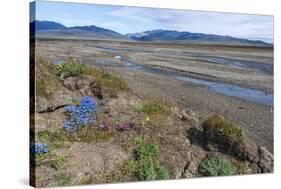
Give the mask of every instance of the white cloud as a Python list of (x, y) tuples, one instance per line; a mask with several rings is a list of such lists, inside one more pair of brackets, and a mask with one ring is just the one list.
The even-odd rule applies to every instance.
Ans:
[(236, 37), (245, 37), (243, 38), (266, 40), (272, 43), (273, 37), (273, 16), (267, 16), (255, 15), (239, 14), (221, 13), (198, 11), (170, 10), (164, 9), (154, 9), (130, 7), (122, 7), (108, 13), (108, 15), (116, 17), (119, 21), (121, 20), (129, 22), (131, 25), (129, 29), (130, 32), (140, 32), (138, 29), (142, 28), (143, 30), (156, 29), (166, 29), (184, 31), (225, 35), (230, 35)]

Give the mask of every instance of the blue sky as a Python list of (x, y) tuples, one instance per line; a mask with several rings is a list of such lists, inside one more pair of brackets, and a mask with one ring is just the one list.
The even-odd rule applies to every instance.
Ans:
[(163, 29), (184, 31), (233, 36), (243, 38), (257, 40), (261, 40), (272, 43), (273, 41), (273, 16), (238, 14), (221, 13), (200, 11), (192, 11), (165, 9), (149, 8), (143, 8), (119, 6), (100, 5), (90, 4), (66, 3), (42, 1), (36, 1), (36, 20), (43, 20), (58, 22), (66, 26), (73, 26), (94, 25), (116, 31), (123, 34), (139, 32), (156, 29)]

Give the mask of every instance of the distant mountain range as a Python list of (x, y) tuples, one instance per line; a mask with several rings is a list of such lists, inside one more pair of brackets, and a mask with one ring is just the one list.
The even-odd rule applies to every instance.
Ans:
[(142, 32), (123, 35), (117, 32), (107, 29), (92, 25), (93, 26), (83, 26), (67, 27), (59, 23), (47, 21), (35, 21), (30, 23), (30, 27), (31, 35), (41, 38), (101, 38), (120, 39), (133, 40), (145, 42), (168, 42), (191, 43), (203, 43), (220, 44), (243, 45), (270, 46), (273, 45), (260, 40), (251, 40), (226, 36), (198, 33), (185, 32), (166, 30), (158, 30), (146, 31)]

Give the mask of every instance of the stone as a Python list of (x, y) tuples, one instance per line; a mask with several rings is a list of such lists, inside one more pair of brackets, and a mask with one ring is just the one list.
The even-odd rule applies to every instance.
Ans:
[(90, 89), (92, 94), (97, 97), (101, 99), (105, 98), (104, 97), (104, 91), (101, 86), (96, 83), (97, 82), (92, 82), (90, 85)]
[(87, 76), (77, 76), (73, 77), (68, 77), (62, 80), (62, 83), (64, 87), (71, 91), (79, 90), (84, 88), (88, 86), (90, 86), (90, 84), (95, 83), (95, 78)]
[(258, 150), (259, 155), (260, 159), (258, 163), (257, 163), (259, 167), (260, 168), (262, 173), (272, 173), (273, 171), (273, 164), (274, 160), (273, 159), (273, 155), (264, 147), (259, 147)]
[(261, 171), (259, 167), (256, 163), (252, 163), (250, 166), (252, 174), (253, 173), (254, 174), (261, 173)]
[(51, 98), (41, 97), (42, 96), (37, 96), (35, 103), (36, 112), (42, 113), (45, 112), (50, 112), (55, 110), (61, 107), (71, 104), (72, 102), (73, 97), (66, 91), (64, 90), (60, 90), (62, 91), (57, 91)]

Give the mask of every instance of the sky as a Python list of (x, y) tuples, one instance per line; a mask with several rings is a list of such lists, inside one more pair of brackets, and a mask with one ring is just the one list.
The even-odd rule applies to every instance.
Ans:
[(273, 16), (263, 15), (235, 14), (200, 11), (195, 11), (168, 9), (145, 8), (90, 4), (68, 3), (41, 1), (36, 1), (36, 20), (44, 21), (52, 21), (60, 23), (66, 26), (76, 26), (93, 25), (115, 31), (123, 34), (140, 32), (150, 30), (159, 29), (185, 31), (210, 34), (225, 35), (254, 40), (262, 40), (266, 42), (273, 43)]

